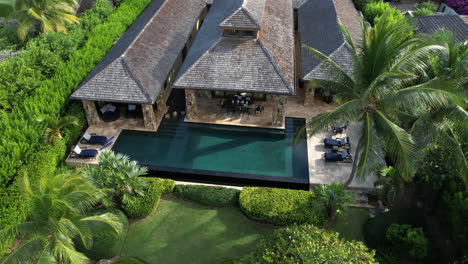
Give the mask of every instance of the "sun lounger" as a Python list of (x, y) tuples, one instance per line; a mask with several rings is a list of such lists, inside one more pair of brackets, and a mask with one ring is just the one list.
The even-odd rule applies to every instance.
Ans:
[(75, 146), (75, 148), (73, 148), (72, 155), (72, 157), (89, 158), (94, 158), (97, 156), (98, 152), (98, 150), (94, 149), (82, 149), (78, 146)]
[(337, 147), (349, 146), (350, 144), (349, 137), (344, 137), (346, 138), (337, 139), (339, 138), (335, 139), (328, 138), (324, 139), (324, 143), (326, 147), (330, 147), (339, 146)]
[(352, 158), (348, 151), (346, 150), (342, 151), (344, 152), (339, 153), (329, 152), (324, 154), (325, 161), (336, 162), (352, 162)]
[(80, 142), (80, 143), (85, 144), (95, 144), (104, 145), (108, 141), (107, 137), (103, 136), (99, 136), (91, 134), (90, 134), (87, 132), (85, 132), (83, 136), (83, 138)]

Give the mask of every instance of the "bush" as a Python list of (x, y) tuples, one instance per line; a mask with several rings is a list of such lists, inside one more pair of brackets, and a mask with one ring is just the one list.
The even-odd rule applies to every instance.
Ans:
[(145, 264), (145, 263), (137, 259), (129, 257), (124, 257), (112, 262), (112, 264)]
[(231, 262), (239, 264), (246, 263), (281, 263), (286, 264), (309, 263), (346, 264), (356, 263), (363, 264), (372, 264), (377, 263), (374, 259), (374, 252), (367, 249), (363, 243), (353, 241), (349, 242), (342, 239), (335, 233), (319, 229), (311, 225), (295, 225), (276, 230), (270, 238), (263, 240), (255, 251), (245, 257)]
[(381, 1), (376, 1), (378, 2), (371, 2), (366, 5), (363, 13), (366, 20), (373, 25), (374, 25), (376, 21), (375, 20), (385, 14), (391, 18), (388, 19), (394, 20), (405, 19), (404, 15), (398, 10), (390, 6), (389, 3)]
[(307, 191), (273, 188), (253, 187), (244, 187), (240, 194), (239, 203), (242, 210), (249, 218), (277, 225), (301, 224), (306, 223), (313, 224), (319, 226), (325, 222), (326, 218), (326, 211), (324, 205), (316, 199), (314, 194)]
[[(3, 141), (0, 147), (0, 187), (6, 187), (16, 175), (18, 169), (25, 161), (30, 153), (35, 152), (40, 143), (41, 137), (45, 129), (45, 125), (36, 123), (37, 116), (45, 115), (58, 116), (63, 112), (69, 96), (94, 67), (104, 56), (114, 43), (126, 30), (152, 0), (128, 0), (123, 3), (111, 14), (105, 20), (97, 22), (90, 32), (86, 32), (87, 41), (70, 56), (66, 62), (54, 66), (53, 76), (49, 78), (25, 78), (21, 83), (27, 90), (30, 86), (38, 87), (30, 90), (28, 96), (24, 96), (14, 102), (11, 111), (0, 111), (0, 132)], [(38, 70), (32, 69), (31, 74), (39, 74)], [(12, 91), (8, 88), (0, 87), (0, 92), (5, 90)], [(31, 85), (23, 85), (24, 81), (31, 82)], [(16, 67), (24, 70), (30, 67)], [(20, 56), (13, 59), (24, 57)]]
[(91, 227), (91, 231), (93, 234), (94, 239), (93, 242), (93, 246), (89, 249), (87, 249), (79, 242), (76, 243), (77, 250), (83, 253), (89, 258), (95, 260), (105, 259), (109, 259), (118, 255), (121, 246), (126, 236), (128, 228), (128, 219), (122, 211), (115, 209), (98, 209), (92, 215), (98, 215), (107, 213), (111, 213), (117, 216), (123, 225), (123, 231), (120, 236), (115, 233), (112, 228), (102, 223), (98, 223)]
[(175, 186), (175, 182), (173, 180), (157, 178), (143, 178), (147, 181), (144, 193), (144, 196), (140, 196), (135, 199), (131, 205), (125, 203), (123, 208), (125, 212), (129, 218), (143, 218), (148, 216), (152, 214), (158, 207), (161, 195), (168, 192), (172, 192)]
[[(28, 209), (23, 199), (21, 190), (15, 185), (7, 189), (0, 190), (0, 230), (13, 226), (18, 223), (23, 222), (26, 218), (28, 213)], [(13, 245), (14, 241), (15, 240), (2, 238), (0, 244), (0, 258), (6, 254), (8, 249)]]
[(427, 256), (428, 245), (428, 241), (422, 229), (423, 228), (415, 228), (410, 225), (404, 224), (405, 225), (393, 224), (387, 229), (386, 234), (387, 239), (392, 243), (393, 247), (403, 254), (407, 254), (411, 257), (417, 259), (422, 259)]
[(373, 2), (373, 0), (353, 0), (354, 5), (357, 10), (360, 11), (364, 11), (365, 6), (371, 2)]
[(419, 3), (417, 7), (418, 9), (420, 8), (424, 8), (429, 10), (433, 12), (436, 12), (437, 8), (437, 7), (433, 2), (429, 1), (425, 2), (423, 2)]
[(229, 188), (211, 186), (195, 185), (177, 185), (174, 191), (175, 195), (181, 198), (191, 200), (205, 205), (212, 206), (228, 206), (237, 205), (238, 203), (240, 191), (235, 189)]
[(429, 9), (425, 8), (417, 8), (413, 13), (414, 16), (428, 16), (434, 14), (434, 12)]
[(390, 247), (391, 243), (387, 239), (386, 232), (391, 225), (395, 223), (398, 224), (407, 224), (419, 227), (424, 224), (425, 215), (422, 209), (415, 208), (407, 208), (403, 209), (395, 209), (388, 212), (384, 213), (378, 215), (373, 218), (369, 218), (365, 225), (364, 229), (364, 234), (367, 245), (372, 248), (383, 248)]

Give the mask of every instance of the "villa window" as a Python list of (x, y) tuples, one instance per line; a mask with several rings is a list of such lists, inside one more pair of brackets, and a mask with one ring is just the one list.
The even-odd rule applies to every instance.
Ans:
[(256, 38), (256, 32), (254, 31), (241, 31), (242, 38)]
[(224, 30), (224, 36), (226, 37), (230, 37), (237, 38), (241, 35), (238, 33), (241, 33), (237, 30)]

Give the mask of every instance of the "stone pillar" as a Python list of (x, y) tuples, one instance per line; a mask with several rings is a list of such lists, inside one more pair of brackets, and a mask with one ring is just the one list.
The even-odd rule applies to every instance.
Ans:
[(156, 130), (157, 126), (157, 124), (156, 115), (152, 104), (142, 104), (142, 108), (144, 123), (146, 129), (152, 130)]
[(191, 90), (187, 89), (185, 90), (186, 102), (186, 109), (187, 113), (186, 116), (188, 120), (197, 120), (198, 116), (198, 115), (197, 94), (195, 90)]
[(100, 119), (96, 108), (95, 102), (93, 101), (82, 100), (82, 102), (85, 113), (87, 119), (88, 125), (93, 125), (99, 123)]
[(283, 126), (284, 119), (285, 117), (285, 112), (286, 96), (282, 95), (274, 95), (276, 96), (272, 96), (273, 102), (272, 100), (273, 106), (272, 121), (272, 125), (275, 126), (279, 127)]
[(310, 82), (306, 82), (304, 85), (305, 92), (304, 97), (304, 105), (307, 106), (313, 105), (315, 89), (316, 88), (312, 86)]

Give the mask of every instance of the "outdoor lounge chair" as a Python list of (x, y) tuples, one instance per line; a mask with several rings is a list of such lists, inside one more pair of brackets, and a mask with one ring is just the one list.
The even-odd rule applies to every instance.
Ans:
[(133, 104), (129, 104), (127, 107), (127, 108), (126, 115), (125, 113), (126, 118), (137, 118), (137, 106)]
[(339, 134), (343, 133), (344, 130), (346, 130), (349, 124), (348, 120), (345, 124), (337, 126), (333, 126), (331, 127), (334, 134), (338, 134), (339, 132)]
[(325, 153), (324, 157), (325, 159), (325, 161), (338, 162), (352, 162), (352, 158), (348, 151), (346, 150), (344, 150), (344, 151), (340, 153), (330, 152)]
[(338, 139), (325, 138), (324, 141), (325, 147), (335, 147), (333, 146), (342, 147), (349, 147), (350, 145), (349, 137), (344, 137), (346, 138), (340, 138), (342, 139), (336, 138)]
[(80, 143), (85, 144), (95, 144), (104, 145), (107, 141), (108, 140), (107, 137), (103, 136), (99, 136), (92, 134), (87, 133), (89, 132), (85, 132), (81, 141), (80, 142)]
[(76, 146), (73, 149), (72, 155), (75, 156), (82, 158), (94, 158), (97, 156), (98, 152), (98, 150), (94, 149), (82, 149), (78, 146)]

